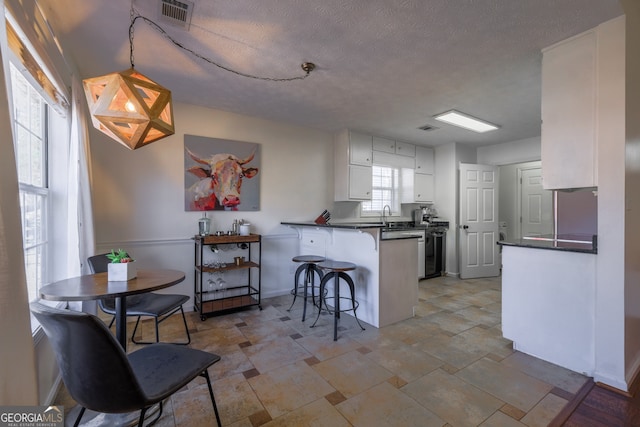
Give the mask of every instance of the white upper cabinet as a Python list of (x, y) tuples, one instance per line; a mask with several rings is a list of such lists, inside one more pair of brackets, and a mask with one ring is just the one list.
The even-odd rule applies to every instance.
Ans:
[(416, 147), (415, 145), (399, 141), (396, 141), (396, 154), (405, 156), (410, 157), (415, 157), (416, 151)]
[(372, 136), (352, 132), (348, 132), (349, 136), (349, 148), (348, 146), (350, 163), (351, 164), (370, 166), (372, 165)]
[(378, 151), (390, 153), (395, 153), (396, 147), (396, 141), (385, 138), (377, 137), (373, 137), (373, 150)]
[(420, 146), (415, 146), (415, 173), (422, 174), (434, 174), (434, 151), (432, 148)]
[(416, 146), (412, 144), (400, 141), (397, 141), (385, 138), (373, 136), (373, 150), (376, 151), (383, 152), (405, 156), (410, 157), (414, 157), (416, 154)]
[(372, 136), (361, 134), (347, 130), (343, 130), (336, 135), (334, 139), (334, 201), (358, 201), (371, 199), (372, 185)]
[(596, 59), (596, 32), (594, 30), (582, 34), (543, 51), (542, 70), (542, 114), (541, 150), (543, 177), (543, 188), (548, 189), (591, 187), (597, 185), (595, 172), (596, 158)]
[(542, 73), (542, 125), (541, 144), (543, 187), (547, 189), (594, 187), (598, 186), (598, 146), (609, 142), (620, 128), (618, 122), (624, 118), (625, 52), (625, 21), (623, 16), (606, 22), (593, 29), (543, 50)]

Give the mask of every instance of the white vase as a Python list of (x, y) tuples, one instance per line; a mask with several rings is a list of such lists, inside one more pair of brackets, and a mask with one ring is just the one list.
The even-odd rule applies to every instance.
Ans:
[(137, 276), (137, 271), (136, 267), (135, 262), (130, 262), (126, 263), (108, 263), (108, 281), (127, 281), (132, 279)]

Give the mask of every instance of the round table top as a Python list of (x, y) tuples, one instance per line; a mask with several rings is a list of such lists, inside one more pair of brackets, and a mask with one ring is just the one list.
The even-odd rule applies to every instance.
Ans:
[(145, 293), (169, 287), (181, 282), (185, 279), (185, 273), (177, 270), (159, 269), (155, 270), (137, 270), (137, 277), (127, 281), (107, 281), (107, 272), (87, 275), (66, 279), (43, 286), (40, 290), (41, 299), (59, 301), (77, 301), (92, 300), (107, 297), (113, 297), (126, 296)]

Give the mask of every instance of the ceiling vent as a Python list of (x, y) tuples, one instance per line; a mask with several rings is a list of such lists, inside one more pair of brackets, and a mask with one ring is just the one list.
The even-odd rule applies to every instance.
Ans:
[(161, 20), (170, 24), (176, 26), (189, 30), (194, 6), (193, 2), (186, 0), (159, 0), (159, 15)]
[(438, 127), (427, 124), (425, 125), (418, 128), (418, 129), (429, 132), (429, 131), (433, 131), (439, 129)]

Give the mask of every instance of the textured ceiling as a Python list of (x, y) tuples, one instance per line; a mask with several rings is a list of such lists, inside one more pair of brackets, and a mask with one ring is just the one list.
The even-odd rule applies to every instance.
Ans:
[[(171, 90), (174, 100), (333, 132), (347, 128), (431, 146), (454, 142), (479, 146), (528, 138), (540, 135), (540, 83), (541, 49), (622, 14), (618, 0), (293, 0), (196, 0), (190, 31), (162, 23), (158, 17), (158, 0), (135, 0), (134, 6), (141, 14), (159, 23), (173, 38), (199, 54), (240, 72), (267, 77), (289, 77), (302, 75), (301, 62), (313, 61), (318, 67), (307, 79), (291, 82), (270, 82), (245, 78), (217, 68), (182, 51), (140, 19), (135, 23), (135, 68)], [(38, 0), (68, 55), (76, 62), (83, 79), (129, 68), (130, 0)], [(477, 134), (434, 121), (432, 116), (453, 108), (498, 124), (502, 129), (485, 134)], [(427, 133), (417, 128), (426, 124), (435, 125), (438, 129)]]

